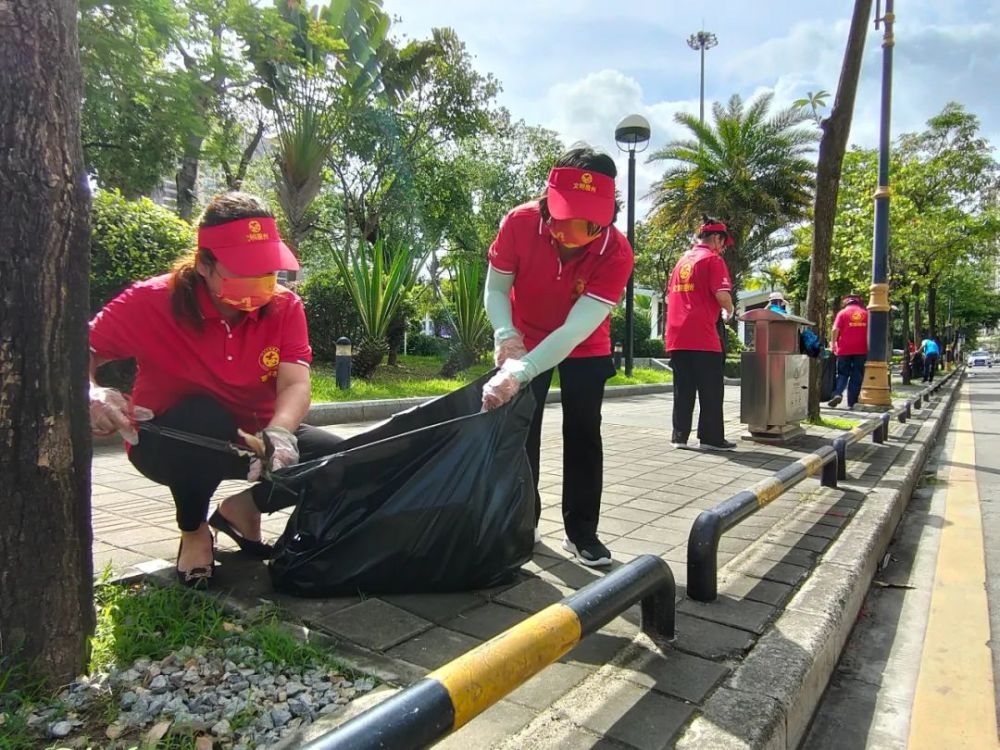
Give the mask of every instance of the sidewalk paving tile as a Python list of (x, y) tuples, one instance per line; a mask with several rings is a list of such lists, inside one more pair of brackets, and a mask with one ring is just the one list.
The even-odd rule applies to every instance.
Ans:
[[(719, 549), (719, 601), (708, 605), (685, 599), (687, 539), (692, 523), (704, 510), (761, 481), (831, 439), (837, 431), (809, 426), (807, 437), (789, 446), (767, 446), (741, 440), (738, 387), (726, 388), (726, 435), (739, 443), (735, 452), (715, 454), (669, 447), (671, 394), (610, 400), (604, 404), (605, 482), (599, 535), (613, 551), (617, 567), (643, 554), (658, 555), (670, 564), (681, 601), (676, 617), (677, 638), (662, 650), (645, 649), (621, 667), (614, 664), (639, 631), (639, 606), (633, 606), (438, 747), (485, 749), (524, 729), (538, 712), (557, 706), (549, 721), (537, 725), (538, 739), (524, 736), (526, 748), (658, 748), (671, 746), (673, 736), (695, 713), (726, 701), (725, 689), (716, 687), (734, 661), (744, 654), (864, 501), (872, 486), (891, 486), (879, 478), (894, 461), (906, 460), (926, 410), (906, 425), (893, 424), (889, 442), (880, 446), (867, 439), (848, 448), (848, 478), (838, 490), (820, 490), (817, 478), (808, 478), (722, 536)], [(401, 675), (433, 669), (607, 573), (578, 565), (560, 546), (564, 535), (561, 507), (562, 468), (561, 406), (548, 407), (542, 435), (540, 544), (516, 581), (487, 590), (461, 593), (302, 600), (273, 592), (264, 565), (242, 559), (226, 537), (220, 539), (216, 580), (218, 596), (245, 597), (250, 606), (269, 600), (312, 628), (399, 661)], [(93, 458), (92, 492), (95, 567), (111, 564), (117, 572), (161, 557), (172, 567), (178, 538), (170, 492), (138, 474), (119, 446), (97, 446)], [(289, 510), (264, 518), (263, 535), (274, 539), (284, 530)], [(247, 488), (247, 482), (227, 481), (218, 489), (217, 500)], [(332, 426), (332, 432), (348, 437), (370, 427), (371, 423)]]

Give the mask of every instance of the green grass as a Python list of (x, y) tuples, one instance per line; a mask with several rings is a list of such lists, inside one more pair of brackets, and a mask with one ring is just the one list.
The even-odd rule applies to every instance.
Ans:
[(809, 420), (809, 424), (839, 430), (850, 430), (861, 424), (861, 421), (843, 418), (829, 417), (822, 417), (818, 420)]
[[(352, 378), (352, 388), (345, 390), (338, 389), (333, 368), (328, 365), (316, 364), (312, 371), (312, 397), (314, 402), (337, 402), (361, 400), (371, 400), (444, 395), (479, 377), (492, 369), (492, 364), (484, 360), (461, 372), (455, 380), (438, 377), (443, 360), (437, 357), (423, 356), (401, 356), (397, 367), (380, 366), (369, 381)], [(608, 381), (608, 385), (628, 385), (672, 382), (672, 376), (669, 371), (659, 370), (635, 369), (630, 379), (619, 373)], [(558, 371), (553, 379), (553, 387), (559, 387)]]

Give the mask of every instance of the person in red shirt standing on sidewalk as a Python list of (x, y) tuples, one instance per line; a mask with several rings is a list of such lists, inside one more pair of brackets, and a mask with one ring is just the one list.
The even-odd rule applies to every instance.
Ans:
[(601, 410), (606, 380), (615, 373), (611, 357), (610, 312), (620, 299), (633, 267), (633, 249), (613, 223), (619, 209), (615, 196), (616, 165), (611, 157), (582, 144), (563, 155), (550, 172), (545, 196), (513, 209), (505, 218), (490, 249), (485, 299), (486, 311), (495, 330), (495, 361), (501, 370), (484, 386), (484, 408), (493, 409), (511, 399), (528, 382), (537, 404), (526, 447), (535, 482), (536, 508), (536, 542), (540, 540), (537, 527), (542, 505), (538, 491), (542, 418), (554, 368), (559, 367), (564, 439), (562, 507), (566, 537), (562, 546), (586, 566), (611, 565), (611, 554), (597, 536), (603, 483), (603, 450), (601, 434)]
[(863, 306), (861, 298), (856, 295), (848, 295), (843, 298), (842, 307), (835, 318), (831, 338), (832, 349), (837, 358), (837, 378), (833, 396), (827, 404), (835, 409), (841, 402), (846, 387), (848, 408), (853, 408), (859, 397), (862, 386), (867, 350), (867, 331), (869, 314), (867, 309)]
[[(134, 284), (106, 305), (90, 323), (90, 407), (93, 430), (98, 434), (120, 432), (127, 441), (129, 461), (147, 478), (170, 487), (181, 537), (176, 573), (183, 585), (206, 585), (214, 569), (214, 548), (210, 526), (231, 536), (244, 553), (261, 559), (269, 557), (273, 548), (260, 540), (260, 514), (295, 504), (297, 496), (267, 481), (223, 501), (206, 524), (209, 501), (223, 479), (262, 480), (271, 471), (334, 452), (340, 438), (301, 423), (310, 405), (310, 349), (302, 300), (276, 283), (278, 269), (297, 270), (300, 264), (279, 236), (272, 214), (258, 198), (233, 191), (213, 198), (199, 221), (197, 248), (177, 263), (173, 272)], [(239, 431), (264, 435), (273, 447), (273, 454), (261, 460), (225, 454), (136, 428), (139, 419), (151, 419), (154, 425), (235, 443)], [(131, 402), (119, 392), (97, 385), (95, 371), (104, 362), (135, 357), (138, 367)]]
[(725, 351), (722, 339), (724, 328), (720, 323), (731, 318), (734, 312), (730, 274), (722, 256), (725, 247), (733, 245), (733, 241), (725, 224), (705, 216), (698, 235), (699, 242), (681, 257), (673, 269), (667, 291), (667, 325), (665, 335), (665, 346), (673, 373), (673, 430), (671, 444), (676, 448), (688, 448), (696, 395), (699, 403), (698, 448), (706, 450), (734, 450), (735, 444), (726, 440), (724, 433), (723, 400)]

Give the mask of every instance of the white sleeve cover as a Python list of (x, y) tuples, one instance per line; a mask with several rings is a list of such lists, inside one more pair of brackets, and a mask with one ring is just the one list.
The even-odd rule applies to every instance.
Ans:
[(522, 360), (526, 365), (524, 375), (527, 382), (543, 372), (554, 367), (564, 360), (572, 351), (598, 328), (611, 312), (612, 305), (585, 295), (579, 299), (571, 309), (564, 324), (547, 336), (527, 355)]
[(496, 270), (493, 266), (489, 264), (485, 285), (484, 302), (487, 315), (494, 329), (495, 344), (519, 334), (513, 325), (510, 294), (515, 278), (513, 274), (507, 274)]

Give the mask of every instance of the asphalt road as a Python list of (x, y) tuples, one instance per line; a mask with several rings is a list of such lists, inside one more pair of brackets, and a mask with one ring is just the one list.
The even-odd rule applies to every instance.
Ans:
[(922, 486), (914, 494), (816, 714), (800, 750), (893, 750), (907, 748), (998, 748), (996, 715), (1000, 714), (1000, 550), (1000, 368), (970, 370), (945, 437), (928, 466)]

